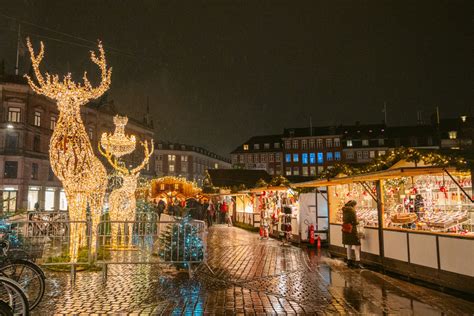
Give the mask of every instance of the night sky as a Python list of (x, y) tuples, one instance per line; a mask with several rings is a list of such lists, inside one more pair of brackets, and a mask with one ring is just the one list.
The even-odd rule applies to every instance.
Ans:
[[(314, 124), (350, 124), (358, 121), (370, 123), (381, 122), (383, 102), (388, 102), (388, 124), (415, 124), (417, 110), (422, 110), (426, 118), (439, 106), (442, 117), (452, 117), (467, 113), (473, 115), (474, 85), (474, 26), (473, 21), (474, 1), (353, 1), (257, 1), (204, 0), (182, 1), (134, 1), (102, 0), (52, 1), (0, 0), (0, 58), (4, 58), (7, 72), (13, 72), (15, 58), (17, 22), (4, 16), (11, 16), (30, 23), (22, 23), (23, 35), (29, 34), (38, 48), (40, 38), (45, 42), (46, 50), (43, 69), (63, 73), (69, 70), (80, 80), (83, 70), (97, 74), (89, 59), (88, 49), (95, 45), (89, 41), (100, 39), (104, 42), (109, 63), (113, 67), (112, 86), (109, 95), (123, 113), (140, 119), (145, 112), (147, 96), (156, 129), (156, 138), (198, 145), (225, 155), (252, 135), (278, 133), (285, 127), (308, 127), (310, 115)], [(20, 73), (28, 71), (29, 63), (26, 54), (20, 61)], [(60, 31), (75, 36), (70, 37), (44, 28)]]

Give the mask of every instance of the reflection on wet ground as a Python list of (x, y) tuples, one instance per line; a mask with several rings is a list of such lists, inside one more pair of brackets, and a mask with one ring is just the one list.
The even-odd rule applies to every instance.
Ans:
[(124, 314), (163, 315), (200, 314), (204, 313), (220, 315), (225, 314), (312, 314), (325, 313), (435, 315), (461, 315), (474, 313), (474, 303), (372, 271), (347, 269), (341, 261), (329, 258), (314, 251), (307, 252), (295, 247), (282, 246), (275, 240), (259, 240), (258, 235), (236, 228), (217, 226), (211, 228), (208, 237), (208, 263), (214, 274), (203, 265), (199, 267), (193, 278), (189, 278), (187, 272), (180, 272), (173, 268), (165, 268), (154, 265), (111, 265), (106, 283), (102, 283), (101, 272), (79, 272), (75, 285), (71, 286), (69, 274), (49, 272), (47, 293), (43, 302), (34, 313), (38, 315), (65, 314)]

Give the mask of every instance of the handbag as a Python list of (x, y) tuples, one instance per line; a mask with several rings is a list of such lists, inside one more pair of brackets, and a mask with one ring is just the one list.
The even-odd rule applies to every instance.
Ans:
[(341, 229), (343, 233), (352, 233), (353, 226), (351, 225), (353, 224), (347, 223), (342, 225), (342, 229)]
[(356, 226), (357, 230), (357, 234), (359, 239), (364, 239), (365, 237), (365, 229), (363, 224), (361, 223), (360, 223)]

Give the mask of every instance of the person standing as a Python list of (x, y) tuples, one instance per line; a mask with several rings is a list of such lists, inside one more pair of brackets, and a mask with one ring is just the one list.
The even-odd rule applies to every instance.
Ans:
[(209, 205), (207, 210), (208, 218), (208, 225), (212, 227), (214, 215), (215, 213), (215, 209), (214, 205), (212, 201), (209, 201)]
[[(357, 202), (353, 200), (347, 202), (342, 209), (343, 213), (342, 238), (342, 243), (345, 245), (347, 253), (347, 263), (348, 267), (352, 267), (361, 268), (360, 262), (361, 244), (357, 229), (358, 222), (356, 214), (355, 209)], [(352, 259), (352, 248), (355, 252), (355, 263)]]

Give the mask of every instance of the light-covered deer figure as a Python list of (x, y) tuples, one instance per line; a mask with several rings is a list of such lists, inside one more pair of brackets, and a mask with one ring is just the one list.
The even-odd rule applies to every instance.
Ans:
[[(98, 149), (101, 153), (118, 173), (122, 179), (122, 186), (112, 191), (109, 197), (109, 215), (111, 223), (111, 243), (112, 247), (117, 247), (117, 242), (118, 232), (120, 231), (120, 237), (119, 245), (125, 245), (125, 234), (128, 230), (128, 246), (130, 247), (132, 243), (132, 235), (133, 221), (135, 221), (136, 203), (135, 192), (137, 188), (137, 183), (140, 172), (148, 163), (154, 149), (153, 141), (151, 141), (151, 149), (149, 149), (147, 141), (141, 143), (144, 149), (144, 158), (141, 164), (133, 169), (128, 169), (118, 158), (124, 154), (132, 152), (135, 146), (135, 138), (132, 134), (131, 138), (123, 133), (123, 127), (127, 122), (127, 118), (115, 116), (114, 121), (116, 128), (114, 135), (103, 134), (101, 140), (101, 144)], [(126, 230), (125, 226), (128, 226)]]
[(54, 173), (62, 183), (67, 197), (70, 223), (70, 235), (69, 248), (71, 260), (77, 262), (79, 246), (86, 244), (86, 226), (83, 222), (86, 218), (86, 210), (89, 206), (92, 223), (92, 238), (90, 242), (91, 252), (95, 254), (95, 244), (96, 228), (99, 223), (103, 205), (103, 200), (107, 184), (107, 178), (106, 169), (95, 155), (88, 135), (85, 129), (80, 113), (81, 107), (91, 100), (100, 97), (110, 86), (112, 68), (107, 69), (105, 55), (101, 42), (98, 43), (99, 57), (91, 50), (91, 59), (99, 68), (101, 72), (100, 84), (93, 88), (84, 71), (83, 84), (74, 82), (70, 72), (60, 80), (58, 75), (42, 74), (39, 67), (44, 55), (44, 46), (41, 41), (39, 54), (35, 55), (29, 38), (27, 44), (31, 57), (32, 65), (37, 82), (33, 81), (29, 76), (25, 75), (33, 91), (56, 101), (59, 112), (59, 117), (51, 138), (49, 152), (51, 166)]

